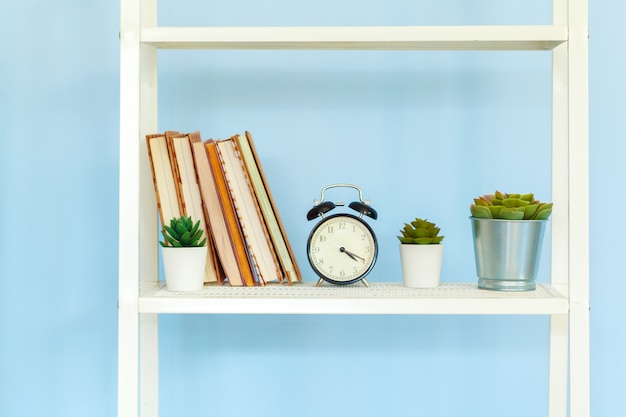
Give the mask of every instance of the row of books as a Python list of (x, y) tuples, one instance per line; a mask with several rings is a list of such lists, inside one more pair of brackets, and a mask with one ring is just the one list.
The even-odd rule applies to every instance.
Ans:
[(251, 134), (235, 135), (227, 139), (215, 140), (202, 140), (199, 132), (184, 134), (174, 131), (146, 136), (147, 146), (156, 194), (161, 224), (169, 224), (170, 219), (184, 215), (200, 221), (209, 238), (205, 282), (227, 283), (232, 286), (255, 286), (273, 282), (285, 282), (290, 284), (301, 280), (301, 275), (263, 171)]

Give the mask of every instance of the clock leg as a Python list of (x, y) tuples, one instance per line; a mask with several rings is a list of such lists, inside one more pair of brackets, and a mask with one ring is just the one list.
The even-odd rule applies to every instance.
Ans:
[(317, 287), (321, 286), (324, 281), (323, 278), (319, 278), (318, 283), (317, 281), (316, 287)]
[(361, 279), (361, 281), (365, 286), (366, 288), (367, 286), (369, 289), (369, 284), (367, 282), (365, 278)]

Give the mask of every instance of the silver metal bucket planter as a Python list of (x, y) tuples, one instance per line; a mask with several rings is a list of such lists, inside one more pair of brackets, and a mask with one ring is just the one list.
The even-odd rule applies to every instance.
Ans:
[(472, 228), (477, 275), (479, 279), (478, 287), (482, 289), (502, 291), (531, 291), (536, 289), (535, 281), (537, 273), (541, 248), (547, 220), (514, 220), (486, 219), (470, 217)]

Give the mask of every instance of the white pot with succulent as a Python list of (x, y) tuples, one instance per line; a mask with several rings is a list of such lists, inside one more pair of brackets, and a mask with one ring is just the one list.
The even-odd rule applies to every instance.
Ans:
[(482, 289), (501, 291), (531, 291), (536, 289), (536, 279), (545, 227), (552, 210), (553, 203), (543, 203), (535, 199), (533, 194), (508, 194), (497, 191), (493, 194), (488, 194), (474, 199), (474, 203), (470, 207), (475, 258), (478, 281), (478, 287)]
[(443, 244), (440, 244), (444, 237), (439, 235), (440, 229), (433, 223), (421, 218), (417, 218), (410, 223), (405, 223), (404, 228), (400, 230), (402, 235), (397, 237), (401, 242), (399, 246), (403, 278), (403, 282), (406, 287), (417, 288), (433, 288), (439, 286), (443, 254)]
[(162, 232), (164, 240), (160, 242), (161, 246), (167, 291), (197, 291), (203, 289), (206, 263), (207, 249), (206, 245), (207, 239), (202, 237), (204, 231), (199, 228), (200, 222), (193, 223), (191, 217), (172, 218), (169, 225), (165, 225)]

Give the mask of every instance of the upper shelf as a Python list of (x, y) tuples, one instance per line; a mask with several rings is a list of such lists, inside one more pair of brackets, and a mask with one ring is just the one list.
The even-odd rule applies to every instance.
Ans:
[(161, 27), (143, 28), (141, 32), (141, 42), (160, 48), (169, 49), (253, 49), (338, 50), (349, 49), (372, 50), (551, 50), (568, 39), (568, 30), (567, 26), (539, 25), (537, 26), (421, 26), (373, 27), (369, 26), (321, 27)]
[(139, 300), (139, 312), (146, 313), (258, 314), (544, 314), (567, 314), (569, 306), (567, 299), (551, 285), (538, 283), (536, 291), (524, 292), (502, 292), (479, 290), (476, 284), (464, 283), (446, 283), (431, 289), (417, 289), (404, 287), (401, 283), (376, 283), (365, 286), (361, 283), (345, 286), (334, 286), (327, 284), (317, 287), (312, 283), (300, 283), (289, 286), (283, 284), (269, 285), (262, 287), (234, 287), (211, 285), (200, 291), (187, 293), (170, 292), (156, 283), (144, 283)]

